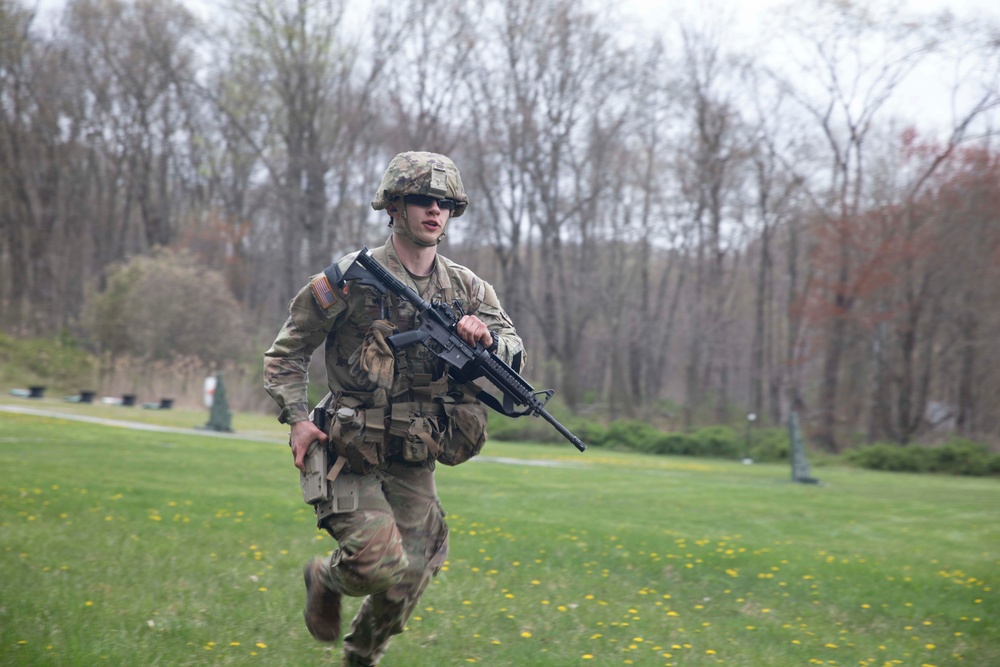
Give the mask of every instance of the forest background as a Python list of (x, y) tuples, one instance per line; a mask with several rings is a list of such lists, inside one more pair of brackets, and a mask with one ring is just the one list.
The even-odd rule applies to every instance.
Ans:
[[(261, 386), (261, 357), (286, 316), (290, 296), (335, 258), (387, 238), (386, 220), (369, 206), (389, 158), (411, 148), (447, 153), (459, 164), (472, 204), (451, 226), (442, 251), (494, 283), (529, 350), (528, 379), (555, 390), (567, 410), (603, 421), (629, 417), (674, 430), (714, 424), (742, 424), (750, 412), (775, 425), (797, 410), (813, 444), (832, 453), (862, 442), (930, 443), (954, 433), (991, 443), (1000, 440), (1000, 194), (1000, 27), (994, 20), (912, 12), (904, 5), (811, 1), (774, 9), (749, 40), (725, 7), (698, 15), (681, 10), (661, 26), (640, 26), (619, 10), (576, 0), (395, 0), (361, 15), (337, 0), (243, 0), (202, 15), (175, 1), (70, 0), (49, 20), (22, 0), (0, 0), (0, 349), (10, 354), (18, 340), (43, 340), (34, 370), (64, 386), (200, 403), (204, 376), (222, 370), (234, 408), (274, 411)], [(66, 349), (83, 350), (94, 365), (58, 363)], [(900, 104), (906, 90), (924, 91), (917, 104)]]

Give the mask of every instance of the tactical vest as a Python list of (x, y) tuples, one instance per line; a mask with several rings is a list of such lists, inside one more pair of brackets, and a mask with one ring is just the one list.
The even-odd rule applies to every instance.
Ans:
[[(350, 357), (360, 345), (375, 319), (387, 319), (402, 333), (420, 326), (413, 306), (391, 294), (384, 296), (372, 287), (352, 285), (348, 294), (349, 306), (345, 322), (331, 332), (326, 341), (326, 365), (331, 392), (320, 405), (328, 411), (330, 444), (335, 455), (346, 458), (349, 472), (366, 474), (387, 460), (401, 460), (412, 463), (433, 463), (436, 459), (448, 465), (462, 463), (478, 453), (486, 440), (486, 409), (475, 397), (476, 390), (461, 385), (447, 375), (447, 366), (420, 343), (395, 353), (395, 379), (390, 390), (369, 391), (359, 387), (348, 371)], [(482, 303), (482, 285), (470, 272), (439, 256), (437, 268), (423, 297), (430, 302), (455, 303), (466, 312), (474, 313)], [(372, 251), (376, 260), (388, 268), (391, 263), (384, 246)], [(443, 268), (450, 284), (440, 285), (437, 273)], [(342, 260), (340, 269), (347, 269), (351, 256)]]

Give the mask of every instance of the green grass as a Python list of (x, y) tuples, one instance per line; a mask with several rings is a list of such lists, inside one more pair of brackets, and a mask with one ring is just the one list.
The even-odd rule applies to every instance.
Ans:
[[(439, 467), (438, 486), (452, 532), (449, 564), (428, 590), (403, 635), (395, 639), (382, 665), (393, 667), (457, 665), (914, 665), (1000, 665), (1000, 606), (995, 590), (1000, 561), (1000, 484), (995, 480), (879, 473), (830, 467), (817, 470), (824, 486), (790, 485), (788, 467), (574, 450), (566, 447), (490, 443), (485, 456), (563, 462), (562, 467), (477, 461), (453, 469)], [(310, 509), (299, 501), (298, 479), (286, 447), (269, 443), (131, 430), (0, 412), (0, 665), (272, 665), (339, 664), (339, 652), (311, 640), (301, 620), (301, 564), (332, 549), (335, 543), (315, 528)], [(175, 420), (181, 413), (116, 409), (111, 417)], [(285, 428), (260, 418), (260, 431), (281, 439)], [(95, 414), (102, 406), (72, 408)]]

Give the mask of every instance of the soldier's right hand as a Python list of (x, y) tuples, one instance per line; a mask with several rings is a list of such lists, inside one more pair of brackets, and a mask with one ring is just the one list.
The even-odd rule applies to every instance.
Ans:
[(289, 445), (292, 451), (294, 458), (294, 464), (300, 471), (304, 471), (304, 459), (311, 445), (315, 442), (325, 442), (328, 436), (309, 420), (292, 423), (289, 441)]

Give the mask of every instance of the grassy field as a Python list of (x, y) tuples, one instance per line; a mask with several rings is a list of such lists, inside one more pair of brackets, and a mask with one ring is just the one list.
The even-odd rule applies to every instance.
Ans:
[[(1000, 567), (1000, 484), (996, 480), (886, 474), (834, 468), (816, 470), (824, 486), (790, 485), (787, 467), (645, 456), (590, 450), (491, 443), (484, 454), (513, 461), (482, 460), (438, 472), (439, 490), (452, 531), (450, 559), (382, 664), (391, 667), (459, 665), (694, 665), (986, 666), (1000, 664), (1000, 605), (995, 588)], [(273, 443), (141, 431), (0, 412), (0, 665), (276, 665), (339, 664), (339, 651), (313, 642), (301, 622), (301, 563), (333, 548), (334, 542), (315, 529), (311, 510), (300, 502), (296, 470), (280, 440), (285, 430), (268, 418), (236, 416), (236, 430), (279, 440)], [(117, 410), (105, 415), (187, 426), (204, 422), (204, 413)], [(72, 410), (97, 414), (102, 406), (72, 406)]]

